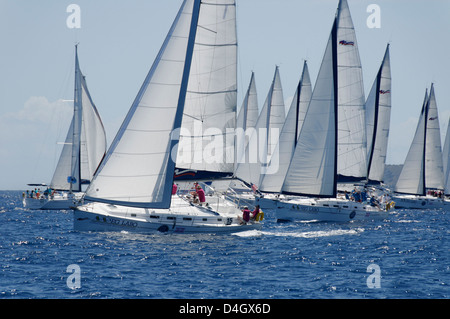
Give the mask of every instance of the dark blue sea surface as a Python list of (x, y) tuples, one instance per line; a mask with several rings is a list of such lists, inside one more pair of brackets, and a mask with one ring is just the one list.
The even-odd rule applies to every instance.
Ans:
[[(206, 235), (166, 234), (144, 235), (120, 232), (114, 233), (77, 232), (73, 230), (73, 216), (71, 211), (32, 211), (22, 209), (21, 191), (0, 191), (0, 298), (189, 298), (288, 299), (311, 298), (450, 298), (450, 277), (449, 212), (443, 211), (397, 210), (385, 221), (360, 223), (276, 223), (273, 211), (266, 211), (266, 219), (262, 230), (226, 235)], [(80, 280), (77, 287), (72, 279), (75, 274)], [(73, 271), (74, 264), (79, 269), (78, 273)]]

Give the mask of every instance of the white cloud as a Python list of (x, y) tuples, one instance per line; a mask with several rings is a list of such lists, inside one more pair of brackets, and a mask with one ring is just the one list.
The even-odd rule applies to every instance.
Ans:
[(39, 97), (33, 96), (28, 99), (20, 110), (5, 113), (0, 116), (0, 134), (1, 138), (0, 157), (1, 176), (0, 183), (0, 189), (20, 189), (30, 182), (47, 182), (51, 179), (61, 147), (56, 142), (64, 140), (69, 126), (73, 111), (72, 103), (59, 100), (51, 102), (45, 97)]

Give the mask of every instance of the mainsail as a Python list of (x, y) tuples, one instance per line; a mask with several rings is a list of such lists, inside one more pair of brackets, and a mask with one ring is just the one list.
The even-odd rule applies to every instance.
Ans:
[(80, 192), (82, 183), (89, 183), (106, 152), (106, 136), (104, 128), (98, 112), (93, 102), (87, 87), (86, 81), (80, 69), (78, 57), (78, 49), (76, 45), (75, 50), (75, 73), (74, 106), (74, 113), (59, 160), (50, 185), (52, 189)]
[(389, 45), (388, 45), (381, 65), (377, 74), (366, 102), (366, 112), (368, 163), (368, 181), (374, 183), (382, 183), (384, 174), (389, 133), (391, 108), (391, 76), (389, 52)]
[[(178, 141), (190, 71), (195, 37), (200, 7), (200, 0), (185, 0), (182, 5), (157, 56), (141, 88), (113, 142), (86, 192), (85, 200), (101, 202), (135, 207), (156, 208), (169, 208), (171, 203), (171, 192), (176, 156), (176, 145)], [(203, 0), (202, 4), (211, 2)]]
[(365, 180), (367, 177), (367, 162), (365, 118), (364, 109), (365, 99), (363, 81), (362, 70), (354, 26), (351, 17), (349, 8), (346, 0), (340, 0), (337, 12), (336, 19), (337, 34), (336, 41), (337, 48), (338, 90), (338, 179), (343, 182), (350, 181)]
[[(189, 170), (195, 173), (199, 171), (205, 172), (204, 177), (213, 177), (219, 175), (232, 175), (234, 170), (234, 138), (236, 123), (237, 93), (237, 50), (236, 11), (235, 0), (204, 0), (202, 2), (195, 41), (192, 63), (187, 91), (181, 130), (176, 167), (183, 171)], [(192, 176), (188, 174), (183, 177)]]
[(432, 83), (429, 96), (426, 93), (415, 135), (404, 163), (403, 167), (396, 185), (395, 191), (399, 193), (418, 195), (426, 195), (426, 188), (439, 189), (444, 189), (442, 155), (440, 137), (440, 132), (438, 114), (433, 84)]

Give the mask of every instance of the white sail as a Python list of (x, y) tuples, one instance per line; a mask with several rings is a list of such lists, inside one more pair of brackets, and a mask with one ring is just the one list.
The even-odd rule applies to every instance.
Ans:
[(337, 89), (336, 46), (336, 20), (331, 32), (308, 108), (304, 120), (293, 156), (282, 187), (282, 192), (289, 194), (327, 196), (334, 197), (336, 193), (337, 117)]
[(440, 128), (437, 105), (435, 95), (434, 85), (432, 84), (431, 86), (428, 105), (428, 112), (426, 128), (425, 165), (425, 187), (428, 189), (444, 189), (443, 168)]
[(364, 106), (365, 100), (362, 71), (355, 31), (351, 17), (348, 5), (346, 0), (340, 0), (337, 15), (337, 40), (338, 81), (338, 173), (340, 181), (351, 180), (362, 180), (367, 178), (367, 172), (365, 122)]
[(182, 5), (156, 58), (136, 98), (94, 178), (86, 192), (85, 200), (139, 207), (169, 208), (171, 200), (171, 191), (176, 155), (176, 143), (179, 137), (179, 128), (181, 123), (187, 85), (189, 74), (200, 5), (200, 0), (185, 0)]
[(415, 134), (406, 158), (400, 174), (396, 184), (395, 191), (399, 193), (425, 195), (424, 164), (425, 129), (426, 107), (428, 99), (428, 92), (426, 91), (424, 100), (421, 112)]
[(417, 195), (426, 195), (426, 188), (443, 189), (444, 184), (443, 177), (443, 169), (440, 136), (439, 121), (434, 92), (434, 88), (432, 84), (429, 96), (426, 94), (415, 135), (406, 158), (405, 162), (396, 185), (395, 192)]
[(388, 45), (381, 65), (373, 84), (372, 88), (366, 102), (366, 112), (368, 163), (368, 177), (369, 181), (382, 182), (384, 174), (390, 124), (391, 104), (391, 77), (389, 51), (389, 45)]
[[(240, 110), (237, 118), (236, 127), (236, 159), (240, 159), (244, 157), (245, 148), (246, 148), (251, 134), (255, 128), (258, 118), (258, 106), (257, 93), (254, 72), (252, 72), (250, 82)], [(234, 167), (237, 168), (237, 165)]]
[(450, 154), (450, 118), (449, 118), (446, 135), (443, 149), (443, 153), (444, 183), (445, 194), (450, 196), (450, 160), (449, 162)]
[(241, 107), (237, 119), (236, 128), (242, 128), (244, 131), (249, 128), (255, 128), (258, 117), (258, 105), (256, 85), (254, 72), (252, 72), (251, 77), (248, 88)]
[(311, 99), (312, 87), (307, 64), (305, 60), (303, 67), (303, 71), (297, 87), (288, 113), (280, 134), (279, 141), (276, 147), (268, 168), (269, 173), (264, 175), (260, 186), (260, 190), (266, 192), (280, 192), (296, 145), (303, 123), (308, 106)]
[(237, 91), (237, 50), (236, 11), (235, 0), (203, 0), (201, 9), (196, 37), (182, 124), (182, 129), (178, 151), (177, 166), (179, 168), (212, 172), (224, 172), (232, 173), (234, 169), (234, 129), (236, 125)]
[(91, 180), (96, 170), (106, 151), (106, 136), (104, 128), (97, 110), (93, 102), (87, 87), (86, 81), (79, 67), (78, 55), (76, 46), (75, 63), (75, 78), (74, 113), (62, 151), (50, 185), (51, 188), (61, 190), (81, 191), (81, 183)]
[(279, 70), (277, 65), (273, 80), (264, 104), (259, 116), (254, 130), (250, 136), (249, 141), (244, 153), (238, 159), (238, 163), (235, 174), (238, 177), (249, 183), (260, 185), (261, 175), (265, 173), (266, 167), (278, 141), (280, 132), (285, 119), (285, 110)]

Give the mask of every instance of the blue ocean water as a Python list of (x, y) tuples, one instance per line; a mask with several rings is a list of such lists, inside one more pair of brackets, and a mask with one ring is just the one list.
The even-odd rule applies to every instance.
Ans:
[[(227, 235), (206, 235), (166, 234), (144, 235), (128, 233), (94, 233), (73, 231), (72, 211), (29, 211), (22, 208), (20, 191), (0, 191), (0, 298), (177, 298), (190, 299), (209, 298), (266, 299), (341, 298), (450, 298), (450, 261), (449, 244), (450, 220), (448, 212), (442, 211), (399, 210), (393, 213), (388, 220), (377, 222), (340, 224), (336, 223), (276, 223), (273, 211), (267, 211), (263, 230)], [(70, 284), (74, 274), (80, 279), (78, 288)], [(80, 272), (74, 273), (71, 265), (77, 265)]]

